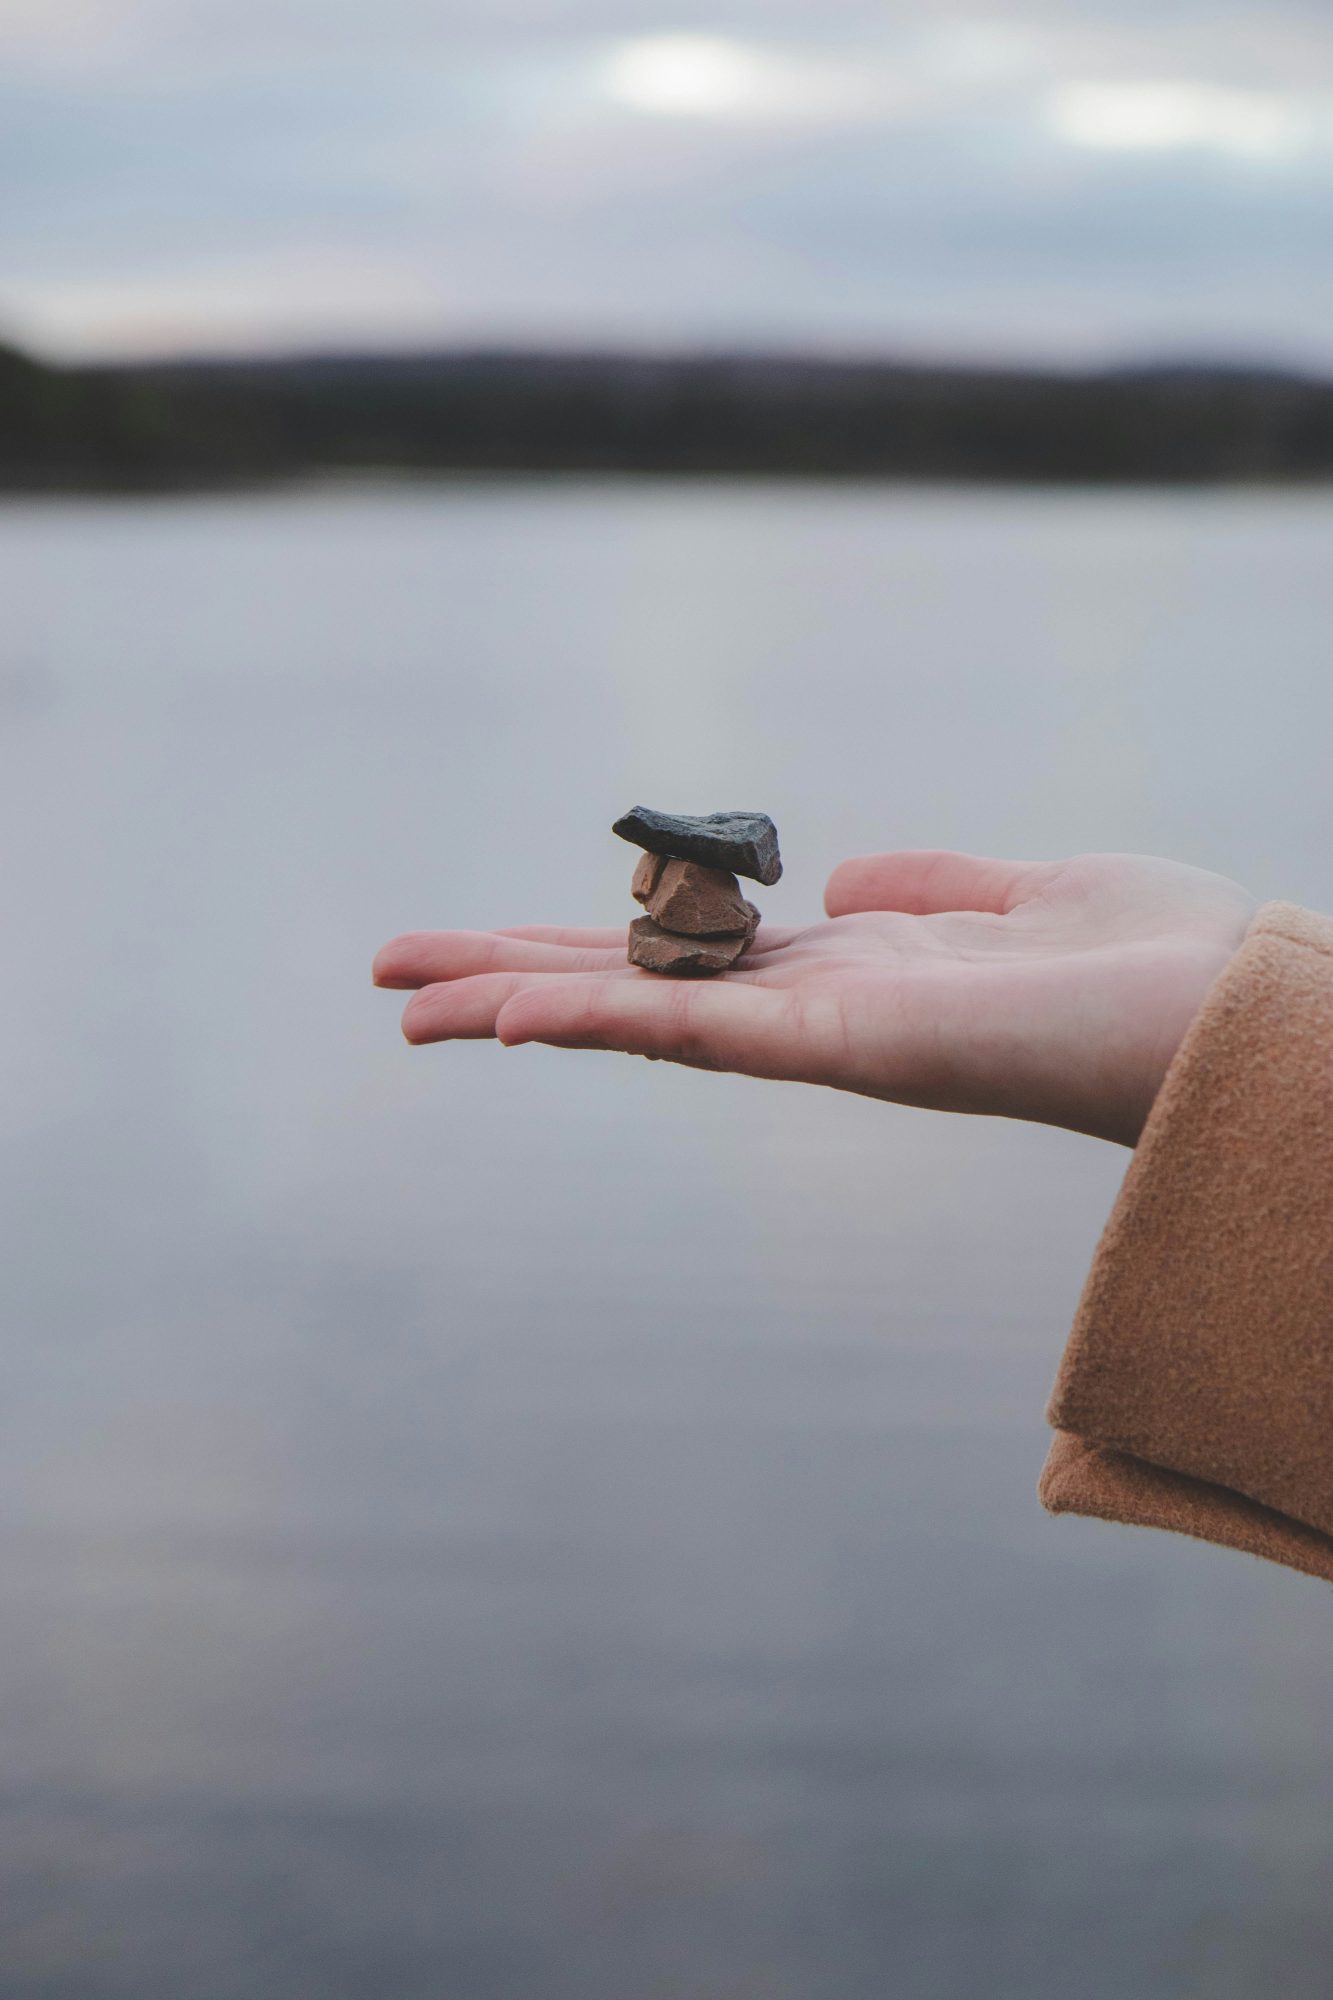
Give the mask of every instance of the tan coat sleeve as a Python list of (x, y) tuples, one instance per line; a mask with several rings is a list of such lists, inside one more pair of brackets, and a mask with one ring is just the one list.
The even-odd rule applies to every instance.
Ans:
[(1169, 1528), (1265, 1556), (1333, 1582), (1333, 921), (1283, 903), (1261, 909), (1239, 951), (1208, 996), (1167, 1074), (1094, 1259), (1048, 1411), (1056, 1436), (1042, 1476), (1040, 1497), (1050, 1510)]

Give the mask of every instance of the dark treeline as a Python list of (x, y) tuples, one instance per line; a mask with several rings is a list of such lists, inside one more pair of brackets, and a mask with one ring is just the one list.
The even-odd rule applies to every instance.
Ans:
[(1179, 366), (1075, 374), (774, 358), (465, 353), (53, 368), (0, 348), (0, 486), (10, 490), (143, 489), (253, 481), (346, 470), (756, 474), (971, 480), (1143, 482), (1312, 480), (1333, 477), (1333, 383), (1277, 372)]

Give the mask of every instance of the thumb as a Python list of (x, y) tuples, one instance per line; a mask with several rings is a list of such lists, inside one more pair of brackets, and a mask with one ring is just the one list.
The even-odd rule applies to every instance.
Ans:
[(908, 850), (856, 857), (843, 862), (833, 872), (825, 890), (825, 908), (830, 918), (864, 911), (887, 910), (918, 916), (965, 910), (1006, 914), (1031, 894), (1049, 870), (1043, 866), (937, 850)]

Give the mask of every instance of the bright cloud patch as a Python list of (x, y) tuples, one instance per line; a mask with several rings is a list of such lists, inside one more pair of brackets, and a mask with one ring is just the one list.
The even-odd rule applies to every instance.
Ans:
[(807, 54), (801, 58), (726, 38), (698, 35), (667, 35), (634, 38), (617, 45), (599, 67), (594, 85), (600, 95), (625, 108), (646, 115), (669, 118), (728, 121), (826, 119), (867, 113), (883, 103), (888, 93), (861, 67)]
[(1303, 137), (1302, 123), (1288, 101), (1272, 95), (1183, 81), (1129, 83), (1072, 82), (1053, 93), (1049, 120), (1060, 137), (1074, 144), (1107, 150), (1156, 151), (1201, 147), (1243, 155), (1264, 156), (1287, 151)]

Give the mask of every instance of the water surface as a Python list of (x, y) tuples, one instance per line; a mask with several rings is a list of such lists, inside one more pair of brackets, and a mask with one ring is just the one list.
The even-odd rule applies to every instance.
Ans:
[(1308, 1580), (1184, 1541), (1041, 1514), (1042, 1403), (1124, 1155), (1093, 1140), (597, 1056), (474, 1045), (409, 1052), (367, 974), (373, 947), (401, 927), (624, 918), (631, 855), (606, 829), (627, 804), (763, 806), (780, 824), (788, 873), (758, 900), (780, 922), (814, 910), (833, 862), (868, 847), (941, 844), (1035, 857), (1104, 847), (1170, 853), (1333, 908), (1330, 499), (459, 483), (192, 502), (10, 505), (0, 511), (0, 822), (10, 975), (0, 993), (4, 1290), (0, 1487), (0, 1989), (17, 2000), (1068, 2000), (1323, 2000), (1333, 1964), (1333, 1596)]

